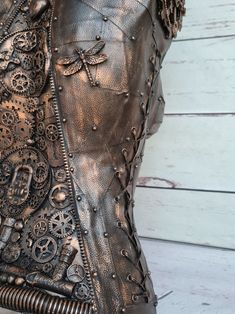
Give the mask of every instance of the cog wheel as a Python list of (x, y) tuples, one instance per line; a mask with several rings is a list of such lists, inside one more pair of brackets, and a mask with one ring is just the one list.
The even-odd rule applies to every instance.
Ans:
[(40, 238), (33, 244), (32, 251), (32, 257), (36, 262), (41, 263), (46, 263), (52, 260), (56, 254), (57, 252), (57, 244), (53, 237), (45, 236)]
[(25, 119), (26, 120), (20, 120), (14, 125), (13, 130), (15, 136), (17, 140), (23, 141), (27, 140), (31, 138), (33, 134), (33, 128), (32, 124), (29, 120)]
[(10, 179), (13, 169), (11, 163), (8, 161), (4, 161), (4, 163), (3, 161), (1, 165), (0, 163), (0, 185), (4, 185), (8, 183)]
[(41, 71), (37, 73), (35, 79), (34, 79), (36, 91), (40, 91), (44, 85), (45, 81), (45, 74)]
[(51, 233), (58, 238), (64, 238), (67, 236), (72, 234), (75, 229), (75, 223), (73, 218), (71, 214), (66, 211), (58, 211), (60, 212), (56, 212), (51, 218), (49, 222), (49, 228)]
[(28, 54), (23, 54), (21, 57), (21, 65), (23, 69), (27, 71), (32, 70), (34, 64), (34, 60), (32, 56)]
[(42, 267), (42, 271), (47, 274), (50, 274), (53, 269), (53, 265), (50, 263), (45, 263)]
[(48, 231), (48, 221), (47, 219), (39, 218), (38, 219), (37, 218), (33, 224), (32, 223), (31, 230), (31, 234), (32, 238), (37, 239), (46, 235)]
[(25, 109), (28, 113), (32, 113), (36, 111), (38, 108), (39, 103), (39, 99), (35, 97), (33, 98), (28, 98), (26, 103), (24, 103), (24, 107)]
[(9, 243), (4, 249), (1, 256), (2, 260), (7, 263), (12, 263), (16, 261), (17, 261), (20, 256), (21, 250), (20, 245), (16, 243)]
[(38, 121), (43, 121), (45, 117), (45, 112), (43, 108), (41, 107), (40, 109), (39, 107), (36, 113), (36, 117)]
[(17, 72), (13, 72), (11, 76), (11, 80), (10, 83), (12, 91), (19, 94), (33, 94), (35, 91), (35, 84), (33, 80), (30, 77), (28, 73), (21, 71), (15, 71)]
[(77, 299), (82, 300), (86, 300), (90, 298), (90, 290), (87, 284), (83, 283), (77, 283), (74, 289), (74, 294)]
[(37, 164), (33, 174), (33, 179), (38, 183), (42, 183), (47, 179), (49, 171), (49, 165), (42, 161)]
[(53, 207), (62, 209), (66, 207), (70, 204), (68, 187), (64, 184), (59, 184), (55, 186), (54, 186), (50, 192), (49, 197), (49, 201), (50, 203)]
[(66, 171), (64, 169), (60, 168), (61, 169), (57, 169), (55, 172), (55, 180), (59, 182), (65, 182), (66, 180), (66, 176), (67, 178), (66, 173)]
[(10, 147), (14, 143), (14, 139), (12, 131), (7, 127), (3, 125), (0, 125), (0, 150), (4, 150)]
[(54, 124), (49, 124), (46, 128), (45, 132), (46, 134), (47, 139), (53, 142), (57, 140), (58, 140), (59, 136), (59, 134), (57, 126)]
[(42, 136), (45, 132), (45, 126), (43, 122), (39, 122), (36, 127), (36, 131), (39, 136)]
[(37, 138), (36, 143), (37, 146), (40, 151), (44, 151), (46, 148), (46, 141), (44, 137), (41, 136)]
[(14, 113), (9, 111), (4, 111), (6, 112), (3, 112), (1, 119), (3, 124), (8, 127), (12, 126), (15, 122), (16, 121)]
[(14, 46), (16, 49), (24, 52), (28, 52), (32, 50), (37, 44), (37, 35), (35, 31), (28, 31), (18, 35), (15, 37), (13, 42)]
[(45, 61), (45, 57), (43, 51), (39, 50), (41, 51), (37, 51), (34, 57), (34, 62), (33, 60), (34, 68), (36, 71), (40, 71), (44, 69)]
[(85, 277), (85, 270), (82, 266), (77, 264), (74, 264), (70, 266), (69, 267), (67, 270), (67, 277), (69, 280), (70, 281), (76, 283), (83, 281)]

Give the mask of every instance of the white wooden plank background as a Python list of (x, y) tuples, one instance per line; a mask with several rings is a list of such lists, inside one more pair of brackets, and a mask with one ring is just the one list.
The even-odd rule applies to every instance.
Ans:
[(234, 209), (235, 199), (235, 194), (213, 193), (193, 191), (163, 190), (159, 189), (139, 188), (136, 199), (138, 206), (141, 210), (137, 210), (136, 213), (137, 228), (140, 234), (145, 237), (172, 240), (199, 244), (208, 246), (225, 247), (235, 249), (235, 213)]
[(202, 247), (158, 241), (145, 241), (142, 242), (145, 253), (146, 253), (154, 284), (157, 294), (161, 296), (170, 291), (174, 292), (160, 301), (158, 308), (158, 314), (233, 314), (235, 311), (235, 287), (234, 283), (235, 273), (235, 252), (226, 250)]
[(231, 115), (215, 116), (170, 116), (165, 117), (162, 125), (158, 133), (148, 140), (145, 153), (144, 160), (140, 174), (139, 184), (147, 186), (168, 187), (230, 191), (235, 191), (235, 167), (233, 166), (235, 158), (235, 116)]
[(151, 237), (165, 239), (230, 248), (235, 249), (234, 234), (233, 230), (235, 210), (235, 169), (234, 165), (235, 155), (235, 144), (234, 140), (235, 126), (235, 2), (227, 0), (206, 0), (199, 3), (198, 0), (186, 0), (187, 12), (182, 31), (172, 45), (164, 61), (162, 72), (163, 87), (166, 104), (164, 120), (159, 132), (147, 141), (143, 165), (140, 174), (139, 185), (146, 189), (137, 188), (136, 195), (136, 219), (140, 234)]
[(184, 19), (183, 29), (177, 38), (179, 40), (191, 38), (204, 38), (218, 36), (227, 36), (235, 34), (235, 5), (234, 1), (230, 0), (205, 0), (201, 1), (195, 0), (186, 0), (187, 14)]
[(162, 75), (163, 87), (165, 92), (166, 104), (165, 113), (218, 113), (235, 112), (235, 52), (235, 36), (228, 38), (214, 38), (206, 40), (192, 40), (184, 42), (174, 42), (166, 55), (165, 62), (162, 71)]

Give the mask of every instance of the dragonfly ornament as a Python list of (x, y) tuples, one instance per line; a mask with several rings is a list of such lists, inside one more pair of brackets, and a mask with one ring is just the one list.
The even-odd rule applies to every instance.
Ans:
[(89, 80), (92, 87), (97, 86), (97, 82), (95, 82), (92, 76), (89, 66), (91, 66), (99, 64), (105, 62), (108, 58), (109, 57), (105, 54), (99, 54), (99, 52), (103, 49), (105, 45), (105, 41), (99, 41), (98, 43), (91, 48), (87, 49), (88, 50), (79, 49), (79, 48), (74, 50), (74, 54), (72, 56), (64, 57), (59, 58), (57, 62), (59, 65), (68, 66), (64, 71), (63, 74), (66, 76), (70, 76), (80, 71), (84, 68), (88, 77)]

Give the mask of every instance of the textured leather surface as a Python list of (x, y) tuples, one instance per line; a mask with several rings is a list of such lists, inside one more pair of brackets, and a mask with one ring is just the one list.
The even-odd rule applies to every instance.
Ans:
[[(107, 314), (111, 313), (146, 314), (156, 314), (157, 297), (154, 292), (150, 273), (138, 237), (134, 220), (134, 191), (143, 156), (145, 140), (157, 131), (162, 121), (165, 106), (160, 77), (161, 64), (174, 36), (180, 28), (184, 1), (126, 0), (54, 0), (12, 1), (4, 0), (0, 12), (1, 23), (0, 70), (1, 79), (0, 128), (0, 191), (1, 195), (0, 212), (1, 216), (0, 239), (1, 260), (0, 267), (0, 305), (13, 310), (36, 313), (75, 313), (85, 314), (92, 313)], [(52, 292), (56, 292), (61, 297), (53, 297)]]

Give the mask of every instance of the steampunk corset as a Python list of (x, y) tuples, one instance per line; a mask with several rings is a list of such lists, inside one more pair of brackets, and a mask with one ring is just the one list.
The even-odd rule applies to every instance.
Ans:
[(154, 314), (157, 302), (147, 265), (136, 231), (133, 215), (134, 202), (133, 197), (140, 165), (142, 161), (145, 138), (156, 132), (161, 122), (164, 108), (159, 69), (172, 40), (181, 26), (181, 18), (184, 13), (183, 1), (143, 0), (59, 0), (51, 1), (1, 0), (0, 15), (0, 306), (16, 311), (40, 314), (87, 314), (91, 313), (106, 314), (124, 313), (133, 314)]

